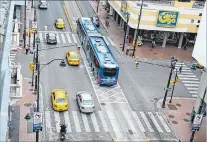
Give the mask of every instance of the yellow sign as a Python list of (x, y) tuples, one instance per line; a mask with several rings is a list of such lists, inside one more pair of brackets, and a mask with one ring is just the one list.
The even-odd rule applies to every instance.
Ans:
[(121, 12), (125, 14), (128, 10), (128, 8), (127, 1), (123, 1), (121, 4)]
[(158, 12), (158, 16), (156, 24), (156, 26), (163, 27), (170, 27), (168, 28), (176, 27), (178, 19), (179, 13), (180, 12), (173, 11), (159, 10)]
[(34, 71), (34, 64), (35, 63), (31, 62), (29, 64), (29, 69), (32, 71)]

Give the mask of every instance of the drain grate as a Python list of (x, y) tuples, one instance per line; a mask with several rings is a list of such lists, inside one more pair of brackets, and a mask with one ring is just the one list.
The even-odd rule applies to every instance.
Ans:
[(191, 114), (190, 113), (186, 113), (186, 115), (190, 116)]
[(29, 107), (33, 104), (29, 103), (26, 103), (24, 105), (27, 107)]
[(189, 119), (184, 118), (183, 120), (186, 122), (189, 122)]
[(181, 104), (177, 103), (176, 106), (181, 107)]
[(174, 124), (178, 124), (178, 122), (174, 120), (171, 122)]
[(129, 129), (128, 132), (132, 135), (133, 135), (133, 131)]
[(169, 109), (172, 110), (177, 110), (176, 106), (171, 104), (168, 104)]
[(33, 89), (28, 89), (31, 91), (33, 91)]
[(174, 116), (172, 115), (168, 115), (169, 118), (174, 118)]
[(30, 81), (27, 83), (32, 84), (32, 82)]

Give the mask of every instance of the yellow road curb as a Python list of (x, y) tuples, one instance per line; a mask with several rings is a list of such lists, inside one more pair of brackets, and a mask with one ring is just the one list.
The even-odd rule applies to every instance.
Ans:
[(83, 13), (78, 2), (76, 1), (78, 0), (75, 0), (80, 12), (83, 17)]
[(63, 1), (62, 5), (63, 3), (63, 9), (68, 21), (70, 27), (72, 32), (73, 32), (73, 27), (71, 21), (71, 19), (68, 13), (68, 11)]

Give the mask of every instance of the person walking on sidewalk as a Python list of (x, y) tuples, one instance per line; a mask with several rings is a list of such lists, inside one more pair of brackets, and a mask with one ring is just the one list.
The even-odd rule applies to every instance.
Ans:
[(106, 18), (105, 24), (108, 30), (109, 24), (109, 22)]
[(28, 46), (26, 46), (26, 56), (28, 54), (29, 50), (30, 50)]

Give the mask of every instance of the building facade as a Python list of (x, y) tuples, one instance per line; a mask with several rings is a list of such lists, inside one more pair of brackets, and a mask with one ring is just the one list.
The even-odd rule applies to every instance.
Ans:
[[(121, 1), (112, 0), (107, 2), (110, 7), (110, 13), (123, 30), (126, 26), (126, 14), (129, 13), (129, 20), (127, 28), (127, 34), (133, 35), (134, 41), (137, 34), (137, 26), (140, 22), (138, 35), (141, 36), (144, 41), (151, 41), (152, 34), (154, 34), (156, 38), (156, 42), (162, 43), (162, 47), (166, 47), (166, 44), (173, 44), (179, 48), (181, 48), (183, 45), (191, 43), (194, 44), (199, 27), (200, 22), (202, 17), (202, 13), (204, 5), (204, 0), (202, 1), (189, 0), (185, 2), (166, 0), (157, 0), (151, 1), (147, 0), (143, 0), (143, 6), (141, 1), (129, 1), (125, 0)], [(142, 7), (140, 21), (139, 20), (140, 10), (142, 4)]]

